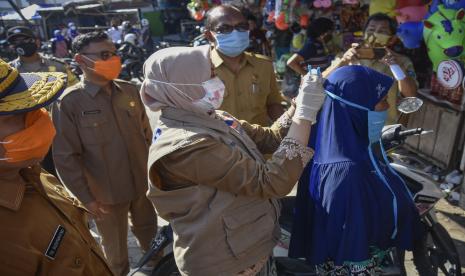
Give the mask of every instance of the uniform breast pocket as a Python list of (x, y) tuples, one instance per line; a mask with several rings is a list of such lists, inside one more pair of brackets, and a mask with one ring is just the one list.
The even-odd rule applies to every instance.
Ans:
[(103, 143), (107, 141), (106, 137), (109, 135), (106, 131), (108, 122), (104, 115), (99, 114), (97, 115), (85, 115), (79, 119), (79, 134), (81, 138), (83, 144), (99, 144)]
[(257, 79), (258, 80), (253, 80), (248, 84), (249, 98), (248, 104), (250, 105), (250, 108), (263, 108), (266, 104), (266, 99), (268, 91), (265, 86), (264, 83)]

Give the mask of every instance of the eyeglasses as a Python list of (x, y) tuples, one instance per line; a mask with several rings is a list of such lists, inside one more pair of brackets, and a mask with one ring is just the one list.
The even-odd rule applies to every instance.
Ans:
[(233, 30), (236, 30), (240, 32), (245, 32), (249, 30), (249, 24), (246, 22), (242, 22), (238, 24), (233, 26), (228, 24), (220, 24), (213, 28), (213, 32), (217, 33), (226, 34), (233, 32)]
[(107, 60), (112, 57), (114, 56), (118, 56), (119, 55), (115, 52), (111, 51), (100, 51), (102, 52), (86, 53), (80, 53), (84, 55), (88, 55), (99, 56), (101, 60)]

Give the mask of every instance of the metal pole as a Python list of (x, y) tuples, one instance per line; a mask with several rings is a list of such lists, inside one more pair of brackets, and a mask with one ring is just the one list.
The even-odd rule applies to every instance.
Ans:
[(21, 11), (18, 7), (13, 1), (14, 0), (7, 0), (15, 11), (16, 11), (28, 27), (32, 27), (31, 23), (25, 18)]

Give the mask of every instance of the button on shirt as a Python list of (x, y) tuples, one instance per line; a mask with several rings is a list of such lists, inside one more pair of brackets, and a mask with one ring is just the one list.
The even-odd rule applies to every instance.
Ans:
[(103, 88), (89, 82), (83, 81), (74, 87), (68, 88), (53, 107), (52, 114), (57, 133), (53, 146), (53, 154), (58, 174), (67, 188), (84, 203), (97, 200), (105, 204), (115, 204), (127, 202), (144, 194), (147, 189), (147, 165), (148, 151), (152, 135), (149, 123), (136, 86), (128, 82), (117, 80), (112, 82), (110, 86)]
[(211, 58), (215, 75), (219, 77), (224, 83), (226, 88), (223, 103), (219, 109), (226, 111), (239, 119), (264, 126), (270, 125), (271, 121), (268, 115), (268, 111), (267, 107), (272, 104), (280, 104), (283, 99), (278, 89), (274, 72), (271, 60), (264, 56), (249, 53), (245, 52), (239, 71), (235, 74), (224, 64), (223, 60), (215, 49), (211, 50)]

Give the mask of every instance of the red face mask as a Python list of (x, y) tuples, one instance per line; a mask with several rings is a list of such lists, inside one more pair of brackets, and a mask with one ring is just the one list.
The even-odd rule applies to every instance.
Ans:
[(5, 151), (4, 157), (0, 159), (9, 163), (20, 162), (33, 159), (43, 159), (50, 147), (56, 133), (54, 126), (46, 110), (44, 109), (38, 109), (40, 110), (32, 111), (26, 114), (25, 125), (25, 129), (4, 138), (0, 143), (4, 147)]
[(94, 68), (88, 68), (93, 71), (100, 76), (106, 79), (107, 80), (112, 80), (116, 79), (119, 75), (120, 74), (122, 65), (121, 64), (121, 58), (117, 56), (113, 56), (106, 60), (100, 60), (94, 61), (84, 55), (83, 56), (90, 60), (94, 63)]

